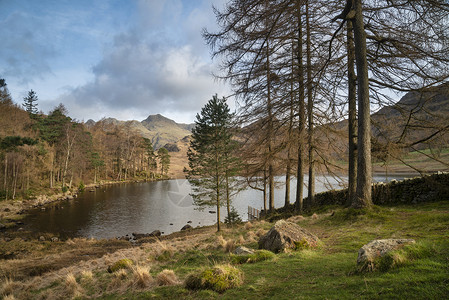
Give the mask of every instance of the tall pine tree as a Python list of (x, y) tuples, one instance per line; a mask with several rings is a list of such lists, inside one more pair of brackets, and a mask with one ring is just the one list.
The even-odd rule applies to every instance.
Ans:
[(200, 114), (197, 115), (188, 153), (189, 167), (186, 171), (188, 180), (192, 186), (192, 196), (195, 204), (201, 209), (216, 206), (217, 214), (217, 231), (220, 231), (220, 206), (227, 205), (229, 215), (230, 209), (230, 197), (235, 190), (232, 179), (236, 174), (238, 164), (234, 155), (235, 143), (232, 139), (232, 129), (231, 122), (233, 117), (227, 104), (225, 98), (219, 99), (216, 94), (202, 109)]
[(38, 98), (35, 92), (31, 89), (28, 93), (27, 97), (24, 97), (24, 103), (22, 104), (26, 111), (32, 116), (36, 115), (38, 112), (37, 108), (37, 104)]

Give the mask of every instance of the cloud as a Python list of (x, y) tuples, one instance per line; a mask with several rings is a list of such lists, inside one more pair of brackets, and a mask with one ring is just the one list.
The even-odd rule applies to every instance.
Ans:
[(214, 68), (208, 54), (208, 50), (201, 38), (201, 29), (207, 25), (205, 16), (209, 16), (209, 23), (214, 22), (210, 2), (206, 1), (201, 5), (192, 9), (185, 6), (185, 2), (171, 0), (163, 1), (138, 1), (139, 19), (127, 31), (115, 35), (111, 47), (106, 51), (100, 62), (93, 67), (94, 78), (91, 82), (73, 89), (72, 91), (58, 98), (59, 102), (67, 103), (68, 110), (79, 117), (98, 118), (110, 116), (129, 119), (142, 119), (151, 114), (161, 113), (173, 118), (183, 116), (180, 122), (192, 122), (195, 115), (214, 93), (226, 93), (226, 88), (216, 83), (211, 75)]
[(8, 28), (14, 30), (0, 30), (0, 40), (2, 44), (0, 48), (0, 57), (2, 57), (3, 65), (0, 69), (0, 73), (4, 78), (13, 77), (18, 78), (21, 82), (26, 83), (36, 78), (41, 78), (47, 74), (51, 73), (51, 68), (48, 62), (49, 58), (57, 54), (52, 44), (42, 38), (46, 33), (46, 28), (41, 19), (32, 15), (20, 12), (14, 12), (6, 18), (0, 21), (0, 28)]

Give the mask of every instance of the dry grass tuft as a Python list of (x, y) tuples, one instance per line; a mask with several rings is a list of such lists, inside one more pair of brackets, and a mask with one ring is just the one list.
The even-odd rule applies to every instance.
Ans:
[(179, 281), (176, 275), (173, 270), (164, 269), (164, 270), (157, 275), (156, 280), (157, 284), (160, 286), (167, 286), (179, 284)]
[(256, 234), (257, 238), (258, 236), (259, 238), (267, 233), (267, 230), (265, 230), (261, 228), (257, 230)]
[(287, 220), (287, 221), (295, 223), (305, 220), (305, 217), (301, 215), (295, 215), (297, 216), (293, 216), (288, 219)]
[(83, 270), (81, 274), (81, 279), (80, 279), (82, 283), (91, 282), (93, 279), (93, 275), (92, 271), (88, 270)]
[(125, 269), (121, 269), (113, 273), (115, 278), (122, 280), (126, 279), (128, 275), (127, 271)]
[(218, 245), (217, 248), (225, 248), (226, 244), (226, 240), (224, 239), (222, 235), (218, 235), (220, 236), (217, 236), (217, 241)]
[(318, 215), (315, 213), (310, 217), (314, 220), (318, 219)]
[(245, 243), (245, 239), (244, 239), (243, 235), (239, 235), (239, 237), (238, 244), (243, 245)]
[(172, 257), (174, 257), (173, 256), (175, 252), (175, 248), (169, 244), (165, 242), (162, 242), (158, 240), (156, 241), (157, 245), (157, 246), (154, 251), (155, 251), (154, 256), (155, 256), (157, 260), (166, 260)]
[(249, 230), (249, 229), (253, 228), (253, 224), (250, 222), (246, 222), (244, 226), (245, 230)]
[(74, 297), (81, 295), (82, 288), (81, 287), (76, 280), (75, 276), (71, 273), (68, 273), (64, 281), (65, 286), (67, 291)]
[(69, 245), (73, 246), (74, 245), (76, 244), (75, 241), (71, 240), (73, 239), (68, 239), (67, 241), (66, 239), (66, 244)]
[(137, 267), (133, 267), (133, 285), (136, 287), (141, 288), (145, 288), (149, 287), (152, 283), (153, 279), (150, 273), (149, 274), (149, 269), (141, 266), (135, 266)]
[(6, 296), (11, 295), (12, 295), (14, 291), (21, 288), (22, 284), (13, 280), (9, 278), (7, 278), (3, 284), (1, 290), (0, 295)]
[(224, 248), (227, 253), (228, 253), (232, 252), (235, 248), (235, 241), (230, 239), (228, 240), (227, 240)]
[(250, 243), (257, 241), (257, 236), (255, 232), (253, 231), (249, 231), (246, 236), (247, 236), (247, 242)]
[(17, 299), (13, 296), (15, 295), (10, 294), (6, 296), (2, 299), (5, 300), (14, 300)]

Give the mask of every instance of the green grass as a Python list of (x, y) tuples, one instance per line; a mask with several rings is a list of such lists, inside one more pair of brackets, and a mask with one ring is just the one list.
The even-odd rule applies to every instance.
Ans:
[[(174, 286), (158, 287), (142, 291), (130, 289), (122, 294), (104, 292), (99, 299), (288, 299), (445, 299), (449, 293), (449, 201), (444, 202), (384, 207), (375, 206), (372, 210), (359, 211), (332, 207), (336, 214), (323, 214), (316, 219), (308, 218), (298, 223), (317, 235), (324, 244), (318, 249), (307, 249), (274, 255), (275, 259), (261, 260), (256, 263), (244, 263), (235, 265), (243, 274), (243, 285), (216, 292), (209, 290), (187, 290), (184, 284)], [(175, 252), (171, 258), (157, 262), (151, 269), (152, 276), (164, 269), (173, 270), (180, 279), (185, 280), (191, 272), (198, 274), (207, 268), (231, 262), (234, 257), (220, 249), (209, 247), (204, 250), (195, 249), (182, 252)], [(359, 272), (356, 265), (357, 253), (360, 247), (374, 239), (386, 238), (412, 238), (418, 242), (398, 250), (382, 262), (383, 267), (373, 272)], [(230, 231), (223, 233), (224, 238), (236, 239), (241, 235), (248, 234), (243, 226), (238, 226)], [(274, 224), (261, 223), (248, 230), (256, 231), (261, 228), (266, 229)], [(255, 248), (257, 244), (253, 242), (244, 246)]]

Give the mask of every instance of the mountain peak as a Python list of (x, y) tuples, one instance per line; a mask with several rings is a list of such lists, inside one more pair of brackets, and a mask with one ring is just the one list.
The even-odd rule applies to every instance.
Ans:
[(163, 122), (176, 123), (176, 122), (160, 114), (155, 114), (157, 115), (149, 115), (146, 119), (141, 122), (144, 123), (152, 123), (156, 122), (158, 123)]

